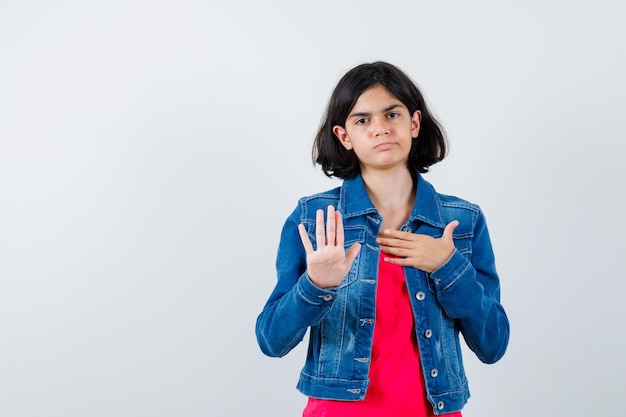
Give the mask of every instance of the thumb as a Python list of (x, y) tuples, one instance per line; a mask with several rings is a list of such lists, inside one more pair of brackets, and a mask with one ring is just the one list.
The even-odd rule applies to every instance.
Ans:
[(446, 225), (442, 237), (442, 239), (446, 239), (451, 241), (452, 239), (453, 232), (458, 225), (459, 225), (459, 221), (458, 220), (454, 220)]
[(361, 244), (357, 242), (350, 247), (346, 255), (346, 259), (345, 261), (347, 265), (352, 265), (352, 264), (359, 252), (361, 248)]

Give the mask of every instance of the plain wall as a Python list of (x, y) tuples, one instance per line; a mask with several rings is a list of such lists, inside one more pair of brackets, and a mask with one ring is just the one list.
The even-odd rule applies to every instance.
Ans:
[(579, 417), (619, 414), (626, 373), (624, 330), (624, 202), (626, 107), (624, 5), (618, 1), (312, 1), (14, 1), (0, 1), (0, 416), (13, 417), (299, 416), (307, 399), (294, 389), (305, 354), (305, 343), (280, 360), (262, 356), (254, 335), (254, 323), (275, 283), (274, 261), (281, 226), (300, 196), (338, 186), (310, 162), (310, 146), (332, 89), (343, 73), (358, 63), (382, 59), (398, 65), (416, 81), (449, 136), (450, 156), (425, 176), (440, 190), (480, 204), (487, 217), (502, 283), (502, 301), (510, 317), (512, 332), (508, 354), (496, 365), (483, 365), (467, 350), (465, 359), (472, 395), (464, 417), (545, 415)]

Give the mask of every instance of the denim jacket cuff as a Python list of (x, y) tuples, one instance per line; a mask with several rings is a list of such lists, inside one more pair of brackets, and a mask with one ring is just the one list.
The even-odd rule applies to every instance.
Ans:
[(456, 248), (453, 253), (447, 261), (441, 266), (430, 274), (431, 279), (435, 285), (436, 291), (439, 292), (446, 290), (450, 286), (454, 284), (459, 278), (461, 278), (471, 265), (468, 259), (463, 256)]
[(332, 306), (336, 294), (334, 289), (324, 289), (317, 286), (311, 280), (306, 272), (300, 276), (300, 278), (297, 285), (298, 295), (306, 302), (313, 305), (320, 305), (329, 308)]

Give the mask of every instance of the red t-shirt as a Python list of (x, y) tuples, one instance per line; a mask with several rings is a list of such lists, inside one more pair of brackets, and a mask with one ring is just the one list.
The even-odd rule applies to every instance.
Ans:
[[(402, 267), (384, 261), (381, 254), (376, 301), (376, 314), (370, 371), (370, 385), (363, 401), (347, 401), (325, 400), (310, 398), (302, 417), (381, 417), (427, 417), (434, 416), (431, 404), (427, 401), (409, 297)], [(449, 417), (462, 417), (460, 412), (443, 415)]]

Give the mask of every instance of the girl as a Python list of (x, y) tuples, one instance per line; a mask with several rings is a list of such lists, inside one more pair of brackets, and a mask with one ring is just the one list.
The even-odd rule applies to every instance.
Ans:
[(421, 175), (445, 156), (446, 146), (442, 130), (430, 112), (418, 88), (400, 69), (383, 61), (356, 66), (342, 77), (333, 93), (313, 147), (313, 158), (327, 176), (343, 179), (341, 187), (301, 199), (283, 227), (276, 262), (278, 281), (257, 321), (256, 334), (262, 351), (269, 356), (283, 357), (300, 342), (310, 328), (309, 352), (297, 386), (309, 399), (302, 416), (457, 416), (470, 396), (462, 360), (458, 333), (482, 362), (494, 363), (504, 355), (509, 338), (509, 323), (500, 301), (499, 281), (485, 219), (478, 206), (458, 198), (439, 194)]

